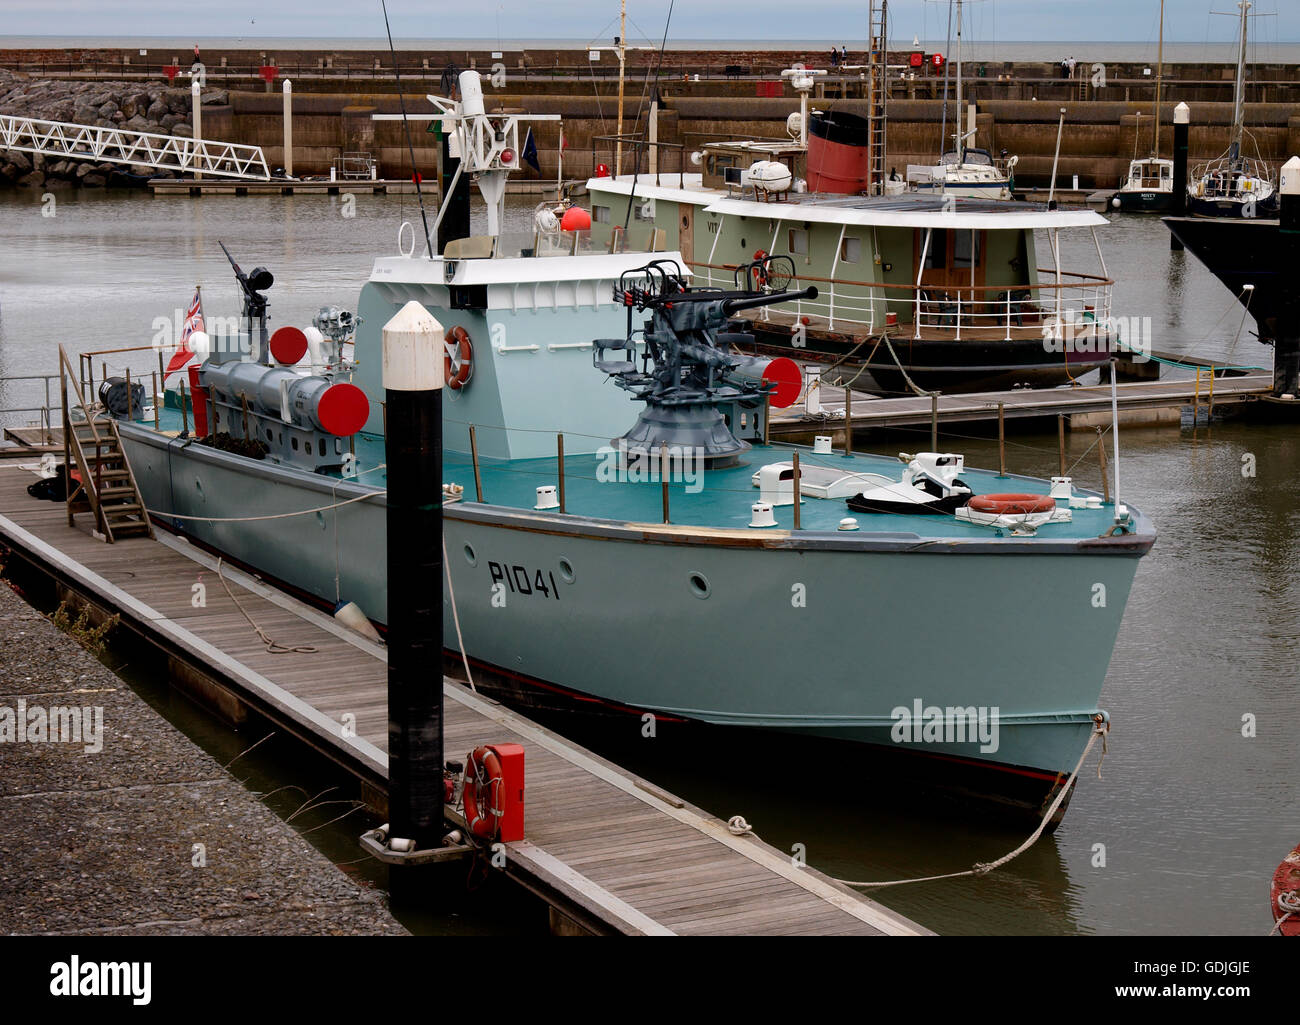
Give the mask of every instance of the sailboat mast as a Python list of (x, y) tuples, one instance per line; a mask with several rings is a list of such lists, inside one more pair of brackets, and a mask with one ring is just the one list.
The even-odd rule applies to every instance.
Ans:
[(1238, 6), (1241, 10), (1240, 38), (1234, 99), (1234, 115), (1230, 148), (1230, 156), (1234, 161), (1240, 156), (1244, 125), (1245, 80), (1244, 76), (1247, 44), (1248, 12), (1252, 4), (1249, 0), (1239, 0)]
[[(944, 65), (944, 80), (943, 103), (941, 123), (941, 134), (939, 148), (939, 154), (941, 159), (946, 141), (946, 122), (948, 113), (950, 66), (951, 61), (945, 60)], [(949, 55), (952, 51), (952, 42), (953, 0), (949, 0), (948, 22), (945, 54)]]
[(626, 0), (621, 0), (619, 47), (619, 72), (617, 126), (616, 133), (615, 177), (621, 175), (621, 157), (624, 107), (625, 69), (626, 10)]
[(1165, 2), (1161, 0), (1160, 7), (1160, 17), (1158, 47), (1158, 63), (1155, 93), (1152, 155), (1154, 159), (1159, 157), (1160, 111), (1160, 105), (1162, 86), (1163, 62), (1163, 30)]
[(956, 53), (957, 59), (956, 82), (956, 136), (955, 134), (957, 161), (959, 165), (964, 163), (965, 138), (964, 134), (965, 112), (963, 104), (962, 81), (962, 64), (961, 41), (962, 19), (962, 0), (956, 0)]

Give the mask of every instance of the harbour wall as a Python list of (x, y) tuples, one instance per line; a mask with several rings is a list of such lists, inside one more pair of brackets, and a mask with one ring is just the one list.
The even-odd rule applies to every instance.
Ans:
[[(325, 174), (344, 151), (373, 153), (381, 177), (406, 178), (412, 169), (401, 122), (374, 122), (374, 113), (397, 114), (401, 108), (387, 55), (369, 52), (260, 54), (204, 53), (203, 134), (206, 138), (262, 146), (269, 166), (284, 166), (281, 81), (293, 80), (294, 168), (298, 175)], [(978, 65), (964, 92), (979, 108), (975, 145), (1018, 155), (1017, 184), (1045, 185), (1050, 177), (1061, 108), (1066, 112), (1057, 180), (1068, 184), (1077, 173), (1081, 189), (1115, 187), (1133, 157), (1151, 152), (1154, 86), (1141, 65), (1109, 66), (1104, 86), (1094, 88), (1080, 64), (1074, 80), (1062, 80), (1053, 65)], [(579, 50), (489, 53), (451, 52), (399, 55), (406, 111), (416, 116), (432, 112), (425, 93), (441, 91), (441, 68), (475, 66), (484, 73), (490, 107), (561, 115), (565, 140), (564, 178), (586, 178), (600, 162), (613, 166), (614, 143), (597, 138), (617, 130), (616, 66), (607, 50), (588, 68), (573, 64)], [(189, 135), (188, 54), (175, 54), (183, 71), (169, 84), (157, 59), (114, 51), (0, 51), (0, 74), (0, 112)], [(786, 138), (785, 119), (800, 105), (796, 94), (774, 74), (779, 67), (814, 55), (791, 52), (742, 53), (670, 52), (685, 77), (660, 73), (659, 171), (692, 170), (689, 155), (706, 141), (728, 138)], [(1215, 158), (1227, 148), (1231, 119), (1231, 66), (1178, 65), (1168, 68), (1162, 95), (1160, 153), (1172, 151), (1172, 107), (1182, 100), (1192, 106), (1191, 162)], [(933, 163), (945, 132), (950, 137), (956, 104), (942, 100), (942, 79), (928, 72), (890, 82), (888, 161), (902, 173), (909, 163)], [(1246, 119), (1262, 158), (1276, 166), (1300, 150), (1300, 67), (1254, 67)], [(107, 168), (68, 162), (61, 168), (42, 160), (0, 153), (0, 184), (105, 183)], [(865, 112), (864, 82), (853, 72), (821, 79), (810, 102), (814, 108)], [(647, 51), (629, 51), (624, 132), (645, 128)], [(522, 171), (520, 179), (556, 177), (560, 124), (540, 121), (533, 127), (542, 172)], [(414, 122), (415, 164), (427, 178), (436, 169), (437, 145), (425, 122)], [(276, 68), (272, 82), (253, 73), (260, 67)], [(624, 170), (632, 167), (632, 156), (624, 149)], [(109, 69), (127, 77), (104, 78)]]

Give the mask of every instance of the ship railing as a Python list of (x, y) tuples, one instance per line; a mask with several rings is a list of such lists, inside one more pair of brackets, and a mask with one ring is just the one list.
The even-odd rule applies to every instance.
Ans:
[[(59, 381), (60, 374), (31, 374), (0, 377), (0, 394), (9, 394), (11, 390), (30, 394), (32, 390), (43, 389), (44, 399), (43, 404), (30, 406), (18, 405), (0, 407), (0, 420), (8, 427), (39, 427), (41, 432), (42, 444), (52, 444), (53, 414), (51, 382)], [(15, 418), (25, 422), (14, 423)], [(34, 387), (32, 382), (39, 382)], [(36, 420), (32, 422), (33, 414)]]
[[(1040, 281), (1025, 284), (963, 285), (925, 283), (914, 285), (798, 275), (788, 286), (793, 289), (814, 285), (820, 290), (817, 298), (761, 308), (756, 319), (770, 320), (773, 313), (792, 313), (800, 323), (804, 318), (824, 320), (827, 330), (848, 327), (867, 332), (889, 329), (910, 314), (914, 338), (920, 338), (923, 331), (953, 331), (955, 338), (1000, 336), (1008, 342), (1027, 333), (1047, 333), (1063, 326), (1107, 322), (1112, 315), (1113, 280), (1099, 275), (1061, 271), (1059, 284), (1054, 269), (1039, 269)], [(733, 289), (736, 265), (692, 263), (697, 285)]]

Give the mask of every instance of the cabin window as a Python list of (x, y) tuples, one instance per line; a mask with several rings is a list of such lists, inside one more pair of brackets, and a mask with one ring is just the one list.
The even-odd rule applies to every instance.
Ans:
[(307, 455), (312, 455), (312, 443), (309, 439), (305, 443), (305, 451)]
[(940, 231), (931, 233), (928, 249), (926, 255), (925, 267), (928, 269), (947, 268), (947, 249), (949, 233)]
[(850, 263), (858, 263), (861, 259), (861, 239), (856, 237), (849, 236), (845, 236), (842, 242), (840, 257), (843, 262)]
[(592, 211), (593, 221), (597, 223), (609, 223), (610, 219), (610, 207), (593, 204)]
[(299, 440), (296, 436), (291, 438), (292, 449), (296, 452), (299, 448)]
[(973, 264), (977, 266), (980, 261), (980, 234), (961, 230), (954, 233), (954, 243), (953, 264), (954, 268), (970, 268)]
[(807, 256), (809, 251), (809, 234), (806, 229), (792, 228), (789, 231), (789, 249), (792, 254)]

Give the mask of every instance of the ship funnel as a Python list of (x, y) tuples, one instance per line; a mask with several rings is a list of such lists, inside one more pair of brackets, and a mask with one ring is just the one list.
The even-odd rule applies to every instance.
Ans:
[(814, 112), (810, 117), (807, 159), (807, 186), (809, 191), (852, 195), (867, 191), (869, 175), (869, 122), (864, 118), (842, 111)]

